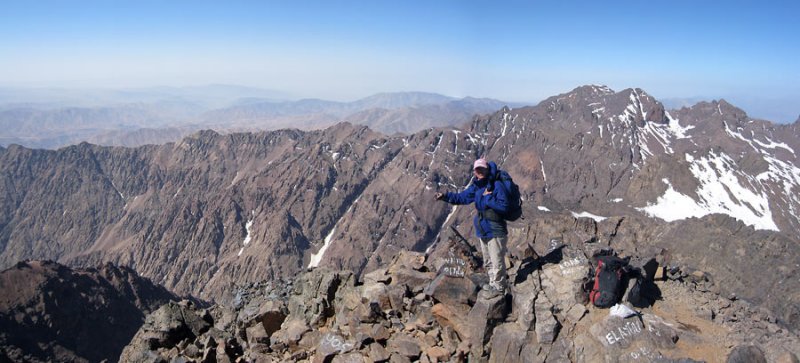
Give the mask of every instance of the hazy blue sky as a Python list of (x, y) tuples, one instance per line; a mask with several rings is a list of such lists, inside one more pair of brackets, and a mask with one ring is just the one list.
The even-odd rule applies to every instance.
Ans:
[[(800, 1), (599, 1), (571, 2), (430, 0), (422, 1), (108, 1), (5, 1), (0, 12), (0, 87), (139, 87), (159, 85), (179, 86), (218, 83), (244, 85), (286, 91), (297, 96), (349, 101), (381, 91), (431, 91), (453, 96), (491, 97), (511, 101), (533, 102), (584, 84), (605, 84), (616, 90), (637, 86), (661, 99), (694, 96), (800, 104)], [(800, 114), (800, 105), (792, 115), (791, 122)]]

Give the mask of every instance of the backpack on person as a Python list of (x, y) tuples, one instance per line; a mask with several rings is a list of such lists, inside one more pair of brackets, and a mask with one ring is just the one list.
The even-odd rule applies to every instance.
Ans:
[(610, 255), (596, 256), (597, 263), (597, 267), (595, 271), (594, 281), (589, 296), (589, 300), (597, 307), (604, 308), (608, 308), (616, 304), (622, 296), (624, 285), (623, 280), (625, 273), (625, 268), (628, 263), (625, 259)]
[(519, 188), (507, 171), (503, 170), (499, 170), (495, 180), (499, 181), (506, 193), (508, 200), (508, 211), (505, 213), (498, 213), (501, 217), (507, 221), (515, 221), (522, 217), (522, 202)]

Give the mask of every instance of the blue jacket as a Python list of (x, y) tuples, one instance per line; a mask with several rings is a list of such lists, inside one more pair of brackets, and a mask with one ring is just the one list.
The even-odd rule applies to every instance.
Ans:
[[(509, 205), (506, 190), (497, 176), (497, 165), (492, 161), (488, 162), (489, 170), (487, 177), (481, 180), (474, 179), (472, 183), (463, 191), (459, 193), (449, 192), (444, 196), (444, 200), (452, 204), (462, 205), (473, 203), (478, 213), (474, 218), (474, 224), (477, 237), (482, 238), (488, 238), (503, 237), (507, 236), (507, 228), (506, 221), (491, 211), (502, 213), (507, 212)], [(491, 185), (491, 194), (484, 195), (484, 191)]]

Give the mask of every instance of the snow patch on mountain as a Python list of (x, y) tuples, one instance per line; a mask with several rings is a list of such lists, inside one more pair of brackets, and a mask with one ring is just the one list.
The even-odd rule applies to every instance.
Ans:
[(752, 139), (745, 136), (740, 132), (744, 130), (740, 127), (735, 131), (731, 129), (726, 121), (723, 121), (726, 133), (730, 136), (737, 139), (741, 140), (745, 142), (749, 145), (755, 150), (763, 154), (767, 154), (767, 151), (763, 150), (756, 146), (757, 145), (763, 148), (770, 149), (782, 148), (790, 152), (795, 155), (794, 150), (786, 144), (782, 143), (776, 142), (765, 136), (767, 142), (763, 142), (755, 138), (755, 136), (751, 130), (751, 135)]
[[(247, 221), (245, 226), (246, 230), (246, 236), (242, 243), (243, 245), (239, 251), (237, 256), (241, 256), (243, 252), (244, 248), (244, 246), (246, 246), (250, 243), (251, 239), (251, 230), (253, 222), (253, 219), (251, 219)], [(254, 211), (252, 211), (251, 214), (254, 215)]]
[(663, 149), (666, 154), (675, 154), (672, 145), (677, 140), (690, 138), (687, 133), (695, 126), (682, 127), (677, 119), (672, 118), (667, 112), (666, 116), (669, 121), (667, 124), (660, 124), (653, 122), (647, 122), (644, 127), (638, 129), (637, 136), (637, 144), (641, 151), (642, 159), (646, 160), (648, 156), (653, 156), (654, 154), (648, 145), (653, 139)]
[(599, 216), (588, 212), (583, 211), (585, 212), (578, 213), (571, 211), (571, 214), (576, 218), (584, 218), (584, 217), (593, 219), (597, 222), (600, 222), (608, 218), (608, 217)]
[(708, 211), (689, 196), (676, 191), (667, 178), (661, 180), (667, 185), (667, 189), (663, 195), (659, 197), (655, 203), (642, 208), (636, 208), (652, 217), (656, 217), (664, 220), (668, 222), (695, 217), (700, 217), (709, 214)]
[(769, 165), (768, 170), (756, 176), (756, 180), (763, 181), (772, 181), (775, 185), (779, 185), (783, 187), (783, 195), (790, 199), (788, 205), (790, 213), (797, 218), (800, 218), (796, 206), (800, 206), (800, 199), (797, 192), (800, 188), (800, 168), (788, 163), (764, 154), (764, 159)]
[(325, 236), (323, 247), (316, 253), (311, 255), (310, 261), (308, 267), (310, 268), (318, 266), (324, 254), (331, 244), (332, 239), (337, 228), (334, 226), (326, 237)]
[(346, 212), (337, 221), (327, 236), (325, 237), (323, 245), (317, 253), (312, 253), (309, 263), (308, 268), (318, 267), (321, 260), (325, 253), (332, 243), (335, 232), (337, 226), (344, 216), (349, 214), (355, 204), (360, 200), (360, 195), (348, 208)]
[(671, 115), (667, 112), (664, 113), (669, 121), (668, 128), (674, 136), (678, 139), (682, 139), (691, 138), (687, 132), (696, 127), (692, 125), (688, 125), (685, 127), (681, 126), (679, 120)]
[[(667, 191), (652, 204), (637, 209), (652, 217), (660, 218), (669, 222), (676, 220), (694, 217), (700, 217), (711, 214), (725, 214), (737, 219), (757, 229), (779, 231), (772, 217), (767, 195), (755, 192), (740, 183), (740, 178), (748, 180), (748, 176), (740, 172), (735, 163), (730, 157), (723, 153), (718, 154), (713, 151), (706, 157), (696, 159), (690, 155), (686, 154), (686, 161), (690, 163), (689, 169), (695, 178), (701, 183), (695, 192), (700, 200), (694, 199), (675, 190), (667, 179), (662, 179), (668, 187)], [(752, 189), (761, 184), (748, 183)]]

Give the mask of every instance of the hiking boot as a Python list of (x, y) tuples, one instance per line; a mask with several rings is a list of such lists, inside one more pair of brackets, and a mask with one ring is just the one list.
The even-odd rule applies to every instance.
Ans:
[(494, 286), (490, 284), (486, 284), (482, 286), (480, 294), (483, 298), (487, 299), (491, 299), (500, 296), (506, 295), (506, 289), (502, 287)]

